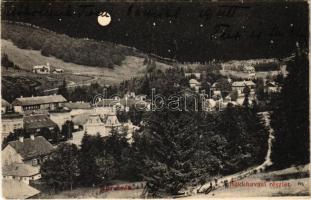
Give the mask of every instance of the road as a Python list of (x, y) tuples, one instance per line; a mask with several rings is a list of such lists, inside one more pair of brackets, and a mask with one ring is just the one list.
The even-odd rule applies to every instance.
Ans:
[[(93, 83), (98, 80), (98, 77), (94, 77), (93, 79), (85, 81), (78, 83), (70, 82), (67, 86), (67, 88), (73, 88), (85, 86), (89, 86)], [(45, 93), (53, 92), (58, 91), (59, 88), (58, 87), (56, 88), (49, 89), (42, 91)]]
[(228, 183), (232, 181), (235, 181), (240, 180), (258, 172), (265, 170), (267, 167), (272, 165), (271, 157), (272, 149), (272, 145), (274, 138), (274, 132), (270, 125), (270, 113), (268, 112), (260, 112), (262, 113), (258, 113), (268, 129), (269, 136), (268, 139), (268, 148), (266, 156), (264, 161), (261, 165), (253, 167), (250, 168), (240, 172), (234, 174), (219, 178), (217, 178), (217, 184), (215, 184), (215, 181), (209, 182), (202, 186), (198, 186), (194, 188), (189, 188), (186, 195), (194, 195), (198, 192), (203, 193), (201, 192), (207, 190), (210, 186), (211, 183), (214, 191), (215, 190), (224, 187), (226, 182)]

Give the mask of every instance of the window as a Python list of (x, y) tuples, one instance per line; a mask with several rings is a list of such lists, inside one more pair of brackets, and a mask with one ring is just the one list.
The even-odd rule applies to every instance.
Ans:
[(38, 165), (38, 163), (37, 159), (33, 159), (32, 162), (33, 167), (34, 166)]

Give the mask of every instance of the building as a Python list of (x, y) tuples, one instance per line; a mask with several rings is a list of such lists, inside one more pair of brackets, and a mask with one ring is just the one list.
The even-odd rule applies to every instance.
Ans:
[(18, 129), (23, 129), (24, 126), (23, 115), (19, 113), (4, 113), (6, 114), (2, 114), (2, 120), (1, 118), (2, 128), (2, 139), (6, 137), (11, 133)]
[(53, 70), (52, 73), (55, 74), (61, 74), (65, 71), (64, 70), (60, 68), (57, 68)]
[(50, 154), (54, 151), (54, 149), (51, 143), (50, 143), (43, 137), (42, 136), (34, 137), (34, 135), (31, 135), (30, 138), (19, 137), (19, 140), (9, 142), (7, 146), (2, 150), (2, 165), (6, 165), (6, 166), (10, 165), (14, 163), (22, 163), (34, 166), (37, 166), (41, 164), (44, 160), (48, 158)]
[(1, 114), (3, 114), (7, 112), (7, 111), (11, 109), (11, 104), (6, 101), (7, 100), (2, 99), (1, 102)]
[(216, 106), (216, 101), (212, 99), (207, 99), (203, 102), (202, 106), (202, 110), (207, 111), (214, 111)]
[(35, 198), (40, 192), (40, 191), (28, 185), (22, 181), (12, 180), (8, 180), (4, 179), (3, 181), (2, 179), (2, 185), (3, 197), (7, 198), (8, 199), (22, 199)]
[(61, 130), (63, 125), (64, 125), (66, 121), (71, 121), (71, 116), (70, 112), (71, 110), (66, 108), (66, 109), (51, 111), (49, 112), (49, 116), (52, 121), (56, 123), (60, 130)]
[(128, 122), (123, 124), (123, 126), (127, 132), (128, 133), (126, 137), (127, 138), (129, 143), (132, 143), (133, 141), (133, 137), (132, 137), (134, 132), (140, 129), (140, 127), (135, 125), (130, 121), (132, 120), (128, 120)]
[(248, 73), (255, 73), (255, 68), (252, 66), (244, 66), (243, 68), (243, 72)]
[(190, 88), (195, 89), (196, 93), (197, 91), (198, 93), (201, 86), (201, 83), (195, 79), (190, 79), (189, 82)]
[(48, 63), (45, 65), (41, 65), (33, 66), (32, 71), (33, 73), (40, 74), (50, 74), (51, 69), (50, 68), (50, 64)]
[(200, 79), (201, 77), (201, 73), (185, 73), (185, 77), (195, 77), (196, 79)]
[(70, 116), (73, 117), (92, 110), (91, 104), (90, 103), (82, 102), (66, 102), (68, 103), (63, 103), (64, 108), (66, 108), (70, 109)]
[(38, 115), (34, 115), (24, 116), (23, 120), (24, 122), (24, 128), (26, 132), (35, 134), (40, 132), (44, 130), (42, 129), (48, 129), (51, 131), (55, 129), (55, 128), (59, 126), (47, 116), (49, 115), (41, 114), (36, 114)]
[(108, 130), (107, 132), (105, 124), (102, 120), (99, 114), (97, 114), (93, 113), (95, 114), (90, 114), (86, 122), (83, 126), (86, 133), (90, 135), (96, 135), (98, 132), (101, 136), (105, 136), (108, 135)]
[(269, 94), (274, 93), (280, 92), (281, 91), (281, 87), (275, 82), (274, 81), (270, 81), (268, 82), (267, 82), (264, 88), (264, 92)]
[(114, 114), (107, 114), (109, 115), (105, 115), (103, 119), (105, 123), (105, 126), (108, 132), (110, 132), (113, 128), (117, 128), (121, 127), (121, 124), (118, 119), (116, 115)]
[(256, 85), (253, 81), (247, 81), (243, 80), (245, 81), (239, 81), (233, 82), (231, 86), (232, 88), (232, 90), (236, 90), (237, 91), (239, 95), (243, 93), (243, 90), (247, 85), (250, 89), (252, 94), (252, 92), (253, 92)]
[(146, 100), (146, 95), (138, 95), (134, 98), (127, 98), (127, 97), (120, 99), (103, 99), (100, 101), (96, 103), (96, 107), (103, 107), (110, 108), (111, 112), (121, 111), (125, 111), (128, 112), (131, 107), (135, 107), (138, 110), (147, 110), (147, 111), (151, 109), (151, 104), (150, 102)]
[(41, 179), (40, 168), (39, 166), (33, 166), (22, 163), (13, 163), (11, 164), (2, 166), (2, 173), (3, 179), (10, 180), (15, 180), (22, 181), (27, 184), (29, 184), (30, 181)]
[(44, 110), (48, 110), (48, 111), (52, 110), (56, 110), (62, 108), (64, 103), (67, 101), (62, 95), (50, 95), (48, 96), (44, 96), (28, 97), (24, 97), (16, 98), (12, 103), (13, 107), (14, 105), (14, 110), (17, 112), (23, 113), (29, 111)]

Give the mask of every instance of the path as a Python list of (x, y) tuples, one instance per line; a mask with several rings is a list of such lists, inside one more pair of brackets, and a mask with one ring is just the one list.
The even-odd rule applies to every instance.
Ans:
[[(74, 88), (84, 86), (89, 86), (93, 83), (98, 79), (98, 77), (94, 77), (93, 79), (85, 81), (79, 83), (75, 83), (73, 82), (67, 85), (67, 88)], [(59, 88), (58, 87), (56, 88), (49, 89), (42, 91), (45, 93), (56, 91), (58, 91)]]
[(234, 174), (219, 178), (217, 178), (217, 183), (216, 185), (215, 181), (209, 182), (202, 186), (198, 186), (194, 188), (192, 188), (187, 192), (189, 196), (190, 195), (198, 193), (202, 193), (205, 191), (211, 190), (210, 185), (211, 183), (212, 185), (212, 189), (215, 190), (225, 186), (226, 183), (230, 183), (231, 181), (235, 181), (240, 180), (258, 172), (262, 171), (266, 169), (266, 167), (270, 166), (273, 164), (271, 160), (272, 147), (272, 143), (274, 138), (273, 134), (274, 132), (270, 125), (270, 113), (266, 111), (267, 112), (261, 112), (257, 114), (261, 116), (261, 117), (266, 127), (268, 127), (269, 138), (268, 139), (268, 148), (265, 160), (261, 165), (247, 169), (243, 171)]

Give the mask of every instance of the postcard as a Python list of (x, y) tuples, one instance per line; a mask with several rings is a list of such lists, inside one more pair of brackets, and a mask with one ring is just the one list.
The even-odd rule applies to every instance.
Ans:
[(9, 0), (1, 2), (1, 134), (2, 196), (7, 199), (129, 199), (162, 198), (166, 199), (259, 198), (310, 198), (309, 64), (309, 1), (214, 0), (208, 1), (133, 1), (97, 1)]

